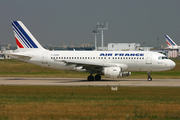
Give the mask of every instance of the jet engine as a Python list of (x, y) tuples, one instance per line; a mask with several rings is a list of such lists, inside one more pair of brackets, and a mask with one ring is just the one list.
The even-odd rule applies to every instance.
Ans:
[(114, 78), (118, 78), (122, 77), (122, 71), (120, 67), (105, 67), (102, 72), (102, 73), (105, 77)]
[(126, 71), (124, 72), (123, 73), (121, 67), (105, 67), (103, 71), (102, 70), (102, 74), (106, 77), (113, 78), (117, 78), (126, 77), (131, 75), (131, 72)]

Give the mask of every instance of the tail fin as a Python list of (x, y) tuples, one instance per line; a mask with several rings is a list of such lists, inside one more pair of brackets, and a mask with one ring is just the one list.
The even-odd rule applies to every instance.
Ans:
[(16, 42), (18, 49), (21, 50), (36, 49), (44, 49), (34, 37), (30, 32), (21, 21), (12, 21), (12, 26)]
[(165, 35), (165, 39), (167, 43), (167, 44), (169, 47), (172, 46), (177, 46), (175, 42), (167, 35)]

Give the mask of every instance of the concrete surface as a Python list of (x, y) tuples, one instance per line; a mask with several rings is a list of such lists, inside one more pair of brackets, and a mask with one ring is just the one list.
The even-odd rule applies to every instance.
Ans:
[(0, 77), (0, 85), (50, 85), (67, 86), (178, 86), (179, 88), (180, 84), (180, 79), (154, 79), (151, 81), (147, 81), (147, 79), (140, 79), (124, 78), (116, 79), (106, 78), (102, 78), (102, 80), (100, 81), (87, 81), (86, 78), (39, 78), (21, 77)]

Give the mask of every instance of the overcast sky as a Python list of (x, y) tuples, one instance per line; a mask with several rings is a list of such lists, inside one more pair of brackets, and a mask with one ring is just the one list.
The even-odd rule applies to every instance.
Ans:
[[(96, 25), (98, 21), (108, 21), (108, 30), (104, 31), (104, 43), (118, 43), (133, 42), (142, 44), (144, 41), (146, 46), (152, 46), (156, 47), (158, 43), (158, 36), (160, 44), (166, 44), (165, 40), (164, 35), (167, 34), (180, 46), (180, 0), (38, 0), (0, 0), (0, 43), (7, 44), (5, 43), (15, 44), (15, 40), (13, 34), (12, 28), (10, 22), (14, 20), (21, 20), (39, 42), (43, 45), (47, 44), (62, 45), (64, 41), (67, 44), (73, 42), (75, 45), (83, 43), (94, 43), (94, 35), (92, 34), (92, 30)], [(101, 46), (101, 33), (98, 36), (98, 45)]]

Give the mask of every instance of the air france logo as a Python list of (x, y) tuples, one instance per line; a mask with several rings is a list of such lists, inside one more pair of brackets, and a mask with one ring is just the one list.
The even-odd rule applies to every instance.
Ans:
[[(115, 53), (114, 56), (144, 56), (144, 54), (142, 53)], [(113, 53), (101, 53), (100, 56), (113, 56)]]

